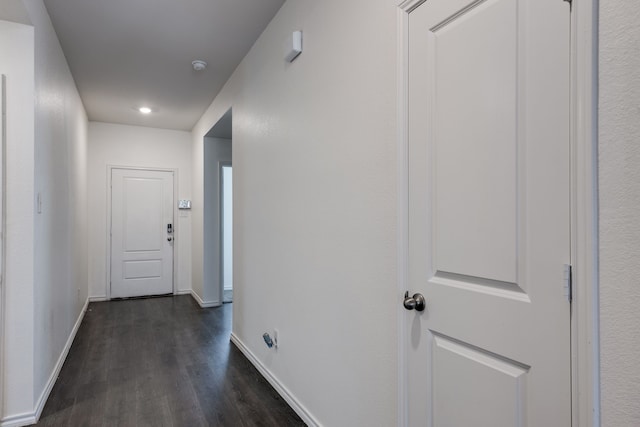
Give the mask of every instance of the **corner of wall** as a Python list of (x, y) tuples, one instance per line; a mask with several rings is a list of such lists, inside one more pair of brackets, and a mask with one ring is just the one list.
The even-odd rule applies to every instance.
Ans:
[[(35, 116), (33, 102), (35, 91), (35, 32), (32, 26), (0, 21), (0, 51), (4, 53), (0, 59), (0, 73), (7, 76), (7, 123), (11, 124), (6, 131), (6, 219), (7, 227), (5, 237), (4, 308), (3, 376), (4, 420), (15, 418), (31, 411), (34, 401), (34, 285), (34, 130)], [(10, 62), (2, 60), (11, 58)]]

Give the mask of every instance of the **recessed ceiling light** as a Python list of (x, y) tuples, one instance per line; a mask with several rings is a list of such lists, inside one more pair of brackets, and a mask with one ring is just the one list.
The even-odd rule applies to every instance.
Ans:
[(141, 107), (137, 110), (141, 113), (144, 114), (150, 114), (152, 111), (152, 109), (148, 107)]

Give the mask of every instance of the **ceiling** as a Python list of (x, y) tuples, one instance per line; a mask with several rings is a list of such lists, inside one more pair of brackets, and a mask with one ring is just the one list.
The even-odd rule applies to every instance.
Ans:
[[(97, 121), (184, 130), (191, 130), (245, 55), (281, 6), (285, 0), (44, 0), (86, 110), (90, 121)], [(190, 63), (197, 59), (206, 61), (209, 66), (203, 71), (195, 71)], [(135, 109), (148, 105), (154, 112), (144, 116)]]

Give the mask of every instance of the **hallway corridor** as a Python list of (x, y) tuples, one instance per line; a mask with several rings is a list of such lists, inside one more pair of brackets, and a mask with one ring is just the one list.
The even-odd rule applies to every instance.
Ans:
[(144, 299), (91, 303), (68, 356), (37, 426), (234, 426), (304, 426), (303, 422), (234, 345), (229, 340), (231, 328), (232, 304), (226, 304), (218, 308), (201, 309), (190, 296)]

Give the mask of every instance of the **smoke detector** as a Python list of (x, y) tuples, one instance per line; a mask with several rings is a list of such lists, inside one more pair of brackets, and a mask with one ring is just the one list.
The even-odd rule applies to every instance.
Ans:
[(196, 71), (202, 71), (206, 69), (207, 65), (208, 64), (204, 61), (200, 60), (193, 60), (192, 63), (193, 69)]

